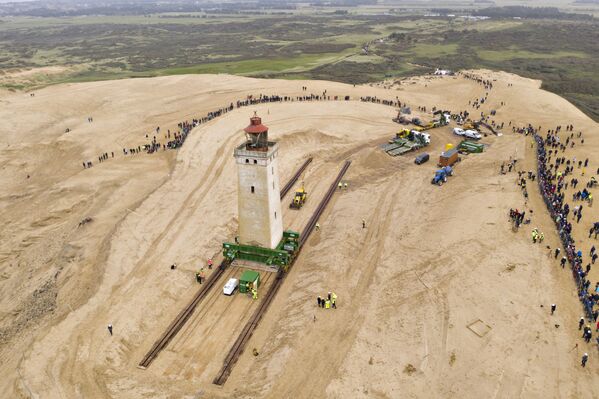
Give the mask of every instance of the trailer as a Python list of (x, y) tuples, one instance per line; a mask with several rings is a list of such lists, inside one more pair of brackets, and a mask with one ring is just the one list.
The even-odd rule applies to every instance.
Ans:
[(458, 151), (455, 147), (441, 153), (439, 160), (438, 165), (442, 167), (447, 166), (451, 166), (455, 164), (455, 163), (459, 161)]
[(458, 151), (462, 153), (482, 153), (484, 150), (484, 145), (482, 144), (466, 140), (465, 140), (460, 143), (458, 147)]
[(397, 156), (428, 146), (430, 143), (430, 135), (416, 130), (411, 130), (407, 136), (403, 137), (396, 137), (390, 141), (390, 143), (382, 145), (381, 148), (391, 156)]

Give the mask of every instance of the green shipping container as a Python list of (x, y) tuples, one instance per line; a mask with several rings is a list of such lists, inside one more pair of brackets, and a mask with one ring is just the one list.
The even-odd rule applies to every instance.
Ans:
[[(258, 272), (251, 270), (245, 270), (242, 274), (240, 278), (239, 291), (241, 293), (245, 293), (250, 292), (253, 287), (258, 288), (260, 284), (260, 276)], [(249, 291), (248, 290), (248, 284), (249, 286)]]

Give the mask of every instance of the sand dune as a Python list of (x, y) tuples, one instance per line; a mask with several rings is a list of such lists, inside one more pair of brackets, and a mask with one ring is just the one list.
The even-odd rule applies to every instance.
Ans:
[[(0, 392), (6, 397), (73, 398), (199, 397), (340, 398), (455, 397), (594, 397), (599, 379), (596, 347), (572, 349), (580, 339), (576, 325), (581, 309), (569, 273), (557, 268), (544, 246), (530, 244), (528, 229), (513, 233), (507, 217), (509, 207), (525, 207), (514, 174), (499, 175), (499, 165), (514, 156), (526, 170), (535, 168), (531, 140), (505, 129), (503, 137), (485, 136), (486, 153), (465, 157), (448, 183), (440, 188), (430, 184), (435, 165), (414, 166), (412, 155), (392, 158), (377, 148), (398, 130), (394, 107), (357, 101), (332, 101), (265, 104), (235, 110), (192, 130), (181, 150), (124, 156), (122, 149), (140, 146), (160, 128), (159, 139), (179, 123), (253, 94), (303, 95), (302, 86), (308, 86), (308, 93), (399, 99), (414, 107), (468, 110), (468, 101), (485, 95), (483, 86), (462, 77), (417, 77), (404, 82), (355, 87), (334, 82), (263, 80), (221, 75), (193, 75), (51, 86), (30, 95), (6, 92), (0, 95), (0, 184), (0, 237)], [(281, 146), (280, 175), (284, 182), (309, 155), (315, 158), (303, 177), (310, 199), (299, 213), (283, 206), (285, 227), (301, 230), (345, 159), (354, 161), (346, 176), (350, 189), (337, 193), (320, 221), (322, 229), (311, 237), (249, 345), (261, 354), (256, 357), (245, 351), (224, 388), (211, 383), (252, 304), (247, 298), (212, 295), (172, 343), (146, 371), (135, 367), (148, 349), (197, 289), (193, 273), (210, 257), (219, 257), (221, 243), (234, 237), (237, 224), (236, 170), (231, 151), (243, 140), (242, 129), (256, 110)], [(597, 125), (564, 99), (539, 89), (541, 83), (502, 72), (474, 71), (495, 83), (483, 110), (497, 109), (496, 122), (542, 125), (544, 130), (569, 123), (585, 133), (585, 144), (574, 149), (577, 158), (590, 157), (596, 169)], [(547, 245), (557, 246), (557, 235), (536, 189), (532, 189), (528, 207), (534, 209), (533, 224), (545, 232)], [(432, 160), (446, 143), (459, 141), (447, 128), (432, 130)], [(317, 310), (315, 297), (331, 290), (339, 295), (339, 310)], [(581, 350), (593, 352), (588, 368), (579, 367)], [(558, 315), (547, 316), (550, 303), (559, 303)], [(105, 163), (96, 162), (102, 152), (115, 153)], [(595, 206), (584, 218), (599, 219)], [(92, 160), (95, 167), (83, 170), (82, 161)], [(111, 338), (105, 328), (109, 322), (115, 327)], [(575, 233), (585, 239), (584, 226)]]

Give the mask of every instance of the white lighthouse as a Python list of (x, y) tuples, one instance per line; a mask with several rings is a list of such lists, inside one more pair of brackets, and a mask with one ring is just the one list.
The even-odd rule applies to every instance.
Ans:
[(238, 194), (239, 240), (240, 244), (257, 246), (274, 249), (282, 239), (283, 230), (278, 170), (278, 143), (268, 141), (268, 128), (262, 124), (261, 118), (255, 115), (250, 120), (250, 125), (245, 128), (246, 141), (235, 149), (234, 154), (238, 170)]

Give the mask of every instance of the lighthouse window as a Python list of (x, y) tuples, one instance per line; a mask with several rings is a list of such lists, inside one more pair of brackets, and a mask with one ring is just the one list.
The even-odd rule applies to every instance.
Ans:
[(275, 185), (273, 180), (272, 186), (273, 184), (273, 191), (275, 189)]
[(274, 176), (274, 165), (272, 168), (272, 173)]
[(275, 213), (274, 211), (275, 220), (277, 216), (277, 215), (276, 211)]
[(253, 186), (251, 186), (251, 193), (255, 193), (255, 187)]
[(254, 160), (254, 164), (257, 164), (257, 160), (255, 158)]
[(249, 159), (246, 159), (245, 162), (248, 163), (249, 163)]

